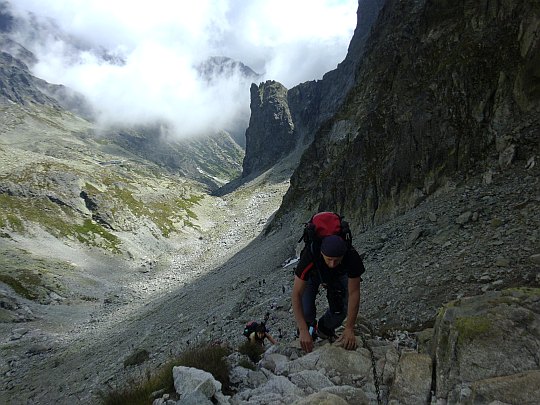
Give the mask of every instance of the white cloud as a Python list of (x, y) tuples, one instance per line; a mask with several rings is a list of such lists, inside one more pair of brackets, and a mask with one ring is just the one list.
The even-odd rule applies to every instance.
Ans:
[(136, 0), (11, 0), (12, 7), (23, 17), (30, 11), (39, 17), (53, 19), (61, 30), (90, 44), (124, 56), (125, 64), (121, 66), (106, 63), (92, 52), (79, 52), (76, 56), (61, 39), (52, 37), (38, 45), (30, 46), (41, 62), (33, 69), (35, 74), (52, 83), (61, 83), (85, 94), (99, 110), (103, 121), (141, 123), (157, 119), (174, 121), (178, 134), (190, 134), (226, 126), (230, 120), (249, 111), (249, 84), (234, 78), (212, 85), (200, 81), (193, 67), (210, 56), (227, 56), (242, 62), (265, 76), (261, 80), (277, 80), (289, 88), (308, 80), (320, 79), (324, 73), (335, 68), (344, 58), (356, 23), (357, 0), (200, 0), (193, 2), (174, 0), (155, 0), (151, 2)]

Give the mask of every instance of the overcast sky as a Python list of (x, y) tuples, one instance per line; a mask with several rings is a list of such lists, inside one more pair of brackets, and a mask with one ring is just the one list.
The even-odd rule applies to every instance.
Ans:
[(199, 80), (193, 66), (210, 56), (226, 56), (242, 62), (264, 76), (260, 80), (277, 80), (289, 88), (305, 81), (321, 79), (323, 74), (335, 68), (344, 58), (356, 24), (357, 0), (201, 0), (193, 1), (171, 0), (8, 0), (16, 14), (23, 17), (30, 11), (39, 18), (53, 19), (62, 31), (81, 39), (95, 47), (102, 46), (113, 54), (122, 55), (126, 63), (122, 66), (106, 63), (90, 52), (72, 53), (62, 40), (40, 34), (40, 44), (25, 42), (41, 61), (33, 69), (34, 74), (52, 83), (60, 83), (85, 94), (98, 109), (103, 122), (120, 122), (141, 123), (161, 118), (174, 122), (177, 134), (185, 135), (226, 127), (230, 120), (249, 110), (249, 85), (236, 78), (210, 85)]

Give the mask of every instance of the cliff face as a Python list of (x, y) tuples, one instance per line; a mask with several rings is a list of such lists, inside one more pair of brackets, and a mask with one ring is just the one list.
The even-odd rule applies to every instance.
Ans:
[(334, 115), (355, 82), (355, 70), (360, 62), (366, 40), (384, 0), (360, 0), (357, 15), (357, 27), (350, 45), (348, 54), (344, 61), (334, 70), (325, 74), (322, 80), (305, 82), (289, 89), (274, 81), (268, 81), (259, 85), (251, 85), (251, 118), (246, 134), (246, 153), (243, 166), (243, 177), (263, 171), (275, 164), (298, 144), (306, 145), (313, 141), (315, 132), (323, 123)]
[(246, 155), (243, 162), (243, 177), (255, 172), (262, 171), (271, 167), (282, 157), (290, 151), (296, 142), (293, 136), (294, 127), (287, 102), (287, 89), (282, 85), (274, 81), (269, 81), (258, 86), (253, 83), (250, 90), (251, 94), (251, 114), (249, 126), (246, 131)]
[(359, 60), (354, 84), (340, 110), (321, 126), (291, 179), (291, 187), (276, 218), (294, 210), (305, 218), (310, 211), (333, 210), (346, 213), (357, 231), (391, 218), (414, 206), (424, 198), (450, 181), (490, 169), (505, 169), (517, 160), (526, 160), (538, 153), (540, 94), (540, 5), (533, 1), (464, 1), (459, 5), (441, 0), (419, 1), (391, 1), (384, 6), (362, 53), (351, 44), (347, 60)]

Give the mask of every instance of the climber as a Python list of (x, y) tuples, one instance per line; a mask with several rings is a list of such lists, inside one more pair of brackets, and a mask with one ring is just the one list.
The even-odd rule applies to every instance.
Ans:
[[(338, 235), (331, 235), (323, 238), (319, 250), (303, 248), (295, 273), (292, 295), (292, 306), (298, 329), (301, 347), (306, 352), (312, 352), (314, 345), (314, 339), (318, 337), (336, 342), (347, 350), (356, 350), (357, 344), (354, 329), (359, 308), (361, 275), (365, 270), (361, 257), (354, 248)], [(315, 300), (320, 286), (327, 290), (327, 298), (329, 307), (317, 323)], [(335, 334), (335, 330), (346, 319), (344, 332), (338, 339)]]
[(265, 323), (260, 323), (255, 326), (253, 331), (248, 335), (248, 340), (252, 343), (258, 344), (263, 346), (266, 338), (273, 346), (277, 343), (275, 339), (270, 335), (266, 327)]

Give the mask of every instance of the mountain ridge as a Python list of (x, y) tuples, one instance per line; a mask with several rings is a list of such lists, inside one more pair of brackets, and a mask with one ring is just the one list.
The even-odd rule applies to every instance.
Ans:
[[(269, 80), (258, 85), (253, 84), (250, 91), (252, 116), (246, 132), (246, 156), (243, 163), (242, 177), (259, 174), (278, 162), (286, 154), (297, 154), (294, 149), (302, 150), (311, 143), (318, 128), (327, 120), (333, 116), (354, 84), (355, 80), (355, 71), (362, 58), (366, 41), (384, 1), (380, 0), (360, 0), (357, 13), (357, 24), (345, 59), (333, 70), (324, 74), (321, 80), (304, 82), (290, 89), (273, 80)], [(279, 135), (278, 139), (273, 139), (267, 128), (273, 128)]]
[[(357, 86), (349, 93), (347, 102), (332, 120), (325, 123), (306, 152), (291, 180), (291, 187), (277, 216), (305, 205), (305, 211), (330, 210), (345, 212), (365, 229), (411, 207), (410, 202), (422, 198), (444, 184), (446, 176), (461, 173), (465, 178), (469, 170), (477, 172), (509, 161), (502, 156), (509, 153), (511, 159), (527, 160), (539, 152), (535, 140), (539, 129), (538, 115), (539, 101), (534, 76), (521, 77), (535, 65), (539, 43), (531, 38), (535, 19), (529, 20), (529, 12), (538, 13), (538, 8), (528, 1), (486, 10), (487, 15), (470, 3), (463, 12), (449, 6), (445, 25), (429, 15), (439, 16), (436, 2), (388, 2), (383, 9), (371, 36), (357, 74)], [(452, 29), (462, 29), (464, 39), (446, 44), (444, 38), (453, 38)], [(470, 13), (471, 25), (479, 17), (478, 25), (486, 30), (462, 23), (464, 13)], [(460, 46), (461, 41), (472, 41), (467, 54), (463, 55)], [(519, 84), (522, 80), (532, 80), (529, 91)], [(498, 46), (503, 40), (508, 53), (501, 53)], [(454, 72), (462, 71), (463, 83), (458, 82)], [(353, 190), (361, 190), (361, 195), (346, 192), (353, 183)], [(334, 162), (333, 156), (341, 156), (340, 160), (349, 164)], [(320, 178), (329, 179), (327, 184), (313, 181)], [(482, 53), (476, 53), (476, 46), (480, 47)], [(409, 48), (413, 54), (405, 55)], [(514, 57), (521, 62), (514, 64)], [(402, 19), (400, 12), (408, 18)]]

